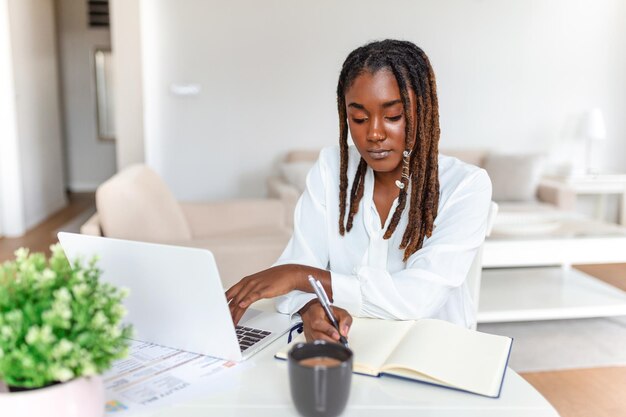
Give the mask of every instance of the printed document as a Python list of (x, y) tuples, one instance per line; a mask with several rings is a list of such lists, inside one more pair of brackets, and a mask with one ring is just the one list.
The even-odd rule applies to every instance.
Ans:
[(149, 407), (170, 405), (198, 395), (208, 395), (219, 390), (227, 389), (228, 383), (223, 380), (223, 375), (235, 367), (239, 368), (243, 365), (237, 363), (139, 341), (132, 341), (127, 358), (115, 362), (113, 366), (103, 377), (106, 393), (106, 416), (125, 416), (135, 412), (145, 410)]

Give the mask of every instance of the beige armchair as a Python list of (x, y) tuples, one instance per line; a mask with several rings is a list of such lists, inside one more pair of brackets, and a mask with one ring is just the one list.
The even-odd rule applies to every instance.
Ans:
[(271, 266), (279, 257), (291, 236), (291, 231), (285, 222), (285, 206), (277, 199), (245, 199), (220, 202), (178, 202), (161, 178), (149, 168), (143, 165), (135, 165), (120, 172), (100, 186), (96, 193), (96, 212), (81, 228), (81, 233), (125, 239), (205, 248), (211, 250), (215, 256), (224, 286), (228, 287), (243, 277)]

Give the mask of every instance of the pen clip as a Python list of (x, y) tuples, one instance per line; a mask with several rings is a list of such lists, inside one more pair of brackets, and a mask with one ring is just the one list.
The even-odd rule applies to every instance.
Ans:
[(313, 288), (314, 291), (320, 303), (326, 312), (327, 315), (332, 324), (336, 327), (336, 321), (332, 312), (331, 307), (332, 306), (328, 297), (323, 287), (320, 282), (313, 277), (314, 276), (309, 275), (309, 282)]
[(330, 301), (326, 292), (319, 280), (316, 280), (315, 283), (323, 297), (325, 302), (328, 306), (331, 306), (331, 301)]

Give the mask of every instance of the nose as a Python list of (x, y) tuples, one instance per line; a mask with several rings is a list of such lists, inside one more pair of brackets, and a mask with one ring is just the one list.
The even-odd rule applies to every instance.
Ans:
[(372, 117), (367, 134), (367, 140), (376, 142), (386, 139), (386, 133), (381, 119), (377, 117)]

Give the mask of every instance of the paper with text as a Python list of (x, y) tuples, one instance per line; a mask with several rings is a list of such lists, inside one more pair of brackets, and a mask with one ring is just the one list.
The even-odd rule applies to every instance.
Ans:
[(137, 411), (142, 411), (149, 407), (170, 405), (201, 394), (208, 394), (225, 388), (221, 376), (232, 368), (242, 366), (236, 363), (140, 341), (131, 341), (128, 358), (115, 362), (113, 366), (103, 377), (106, 393), (106, 415), (128, 415)]

